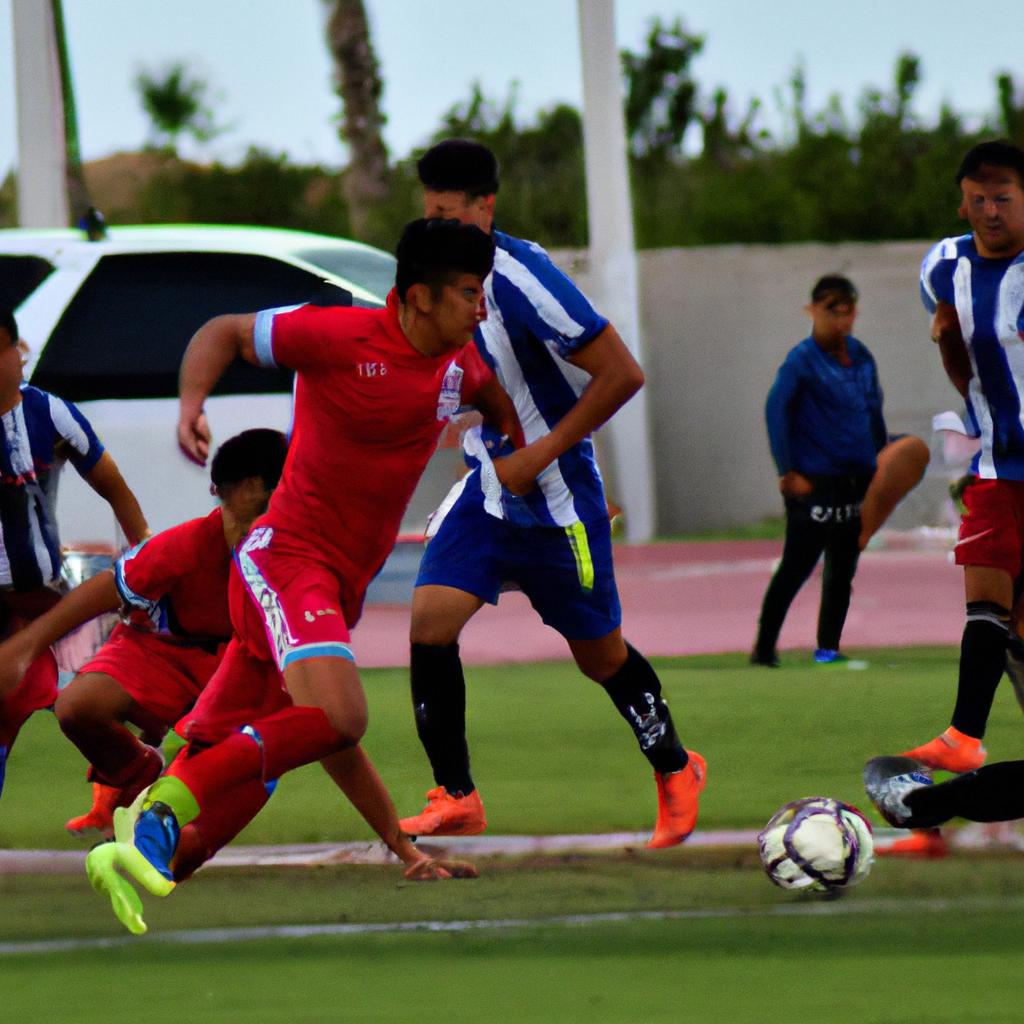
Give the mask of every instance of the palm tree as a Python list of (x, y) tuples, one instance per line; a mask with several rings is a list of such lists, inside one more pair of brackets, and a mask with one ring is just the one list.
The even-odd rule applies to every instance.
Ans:
[(375, 207), (385, 201), (389, 196), (388, 155), (382, 134), (384, 119), (380, 104), (383, 87), (371, 39), (366, 9), (362, 0), (323, 0), (329, 7), (326, 28), (327, 41), (335, 66), (335, 88), (343, 104), (343, 115), (340, 122), (340, 137), (349, 146), (350, 159), (343, 183), (353, 232), (358, 237), (367, 237), (369, 222)]
[(159, 148), (165, 148), (175, 153), (179, 136), (187, 133), (200, 142), (207, 141), (223, 130), (215, 125), (213, 114), (206, 102), (208, 86), (205, 81), (189, 74), (185, 65), (179, 62), (156, 74), (143, 70), (136, 75), (135, 86), (143, 106), (150, 119), (155, 144)]

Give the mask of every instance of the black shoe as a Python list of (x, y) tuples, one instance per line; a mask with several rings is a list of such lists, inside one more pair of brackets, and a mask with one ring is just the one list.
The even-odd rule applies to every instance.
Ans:
[(781, 667), (778, 653), (774, 650), (766, 653), (758, 651), (756, 648), (750, 655), (750, 664), (764, 667), (775, 668)]

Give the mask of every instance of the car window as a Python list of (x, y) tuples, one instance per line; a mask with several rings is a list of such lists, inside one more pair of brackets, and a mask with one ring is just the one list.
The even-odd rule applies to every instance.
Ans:
[(13, 308), (19, 306), (54, 270), (53, 265), (41, 257), (28, 255), (0, 255), (0, 304)]
[(357, 285), (378, 296), (383, 300), (395, 284), (396, 260), (389, 254), (368, 249), (310, 248), (296, 252), (297, 256)]
[[(326, 283), (314, 274), (270, 257), (246, 254), (177, 252), (103, 256), (61, 317), (32, 374), (31, 383), (74, 401), (114, 398), (159, 398), (176, 396), (179, 361), (194, 331), (213, 316), (323, 300)], [(259, 394), (291, 391), (291, 371), (267, 371), (236, 359), (221, 380), (214, 394)], [(341, 303), (348, 295), (337, 288), (333, 295)]]

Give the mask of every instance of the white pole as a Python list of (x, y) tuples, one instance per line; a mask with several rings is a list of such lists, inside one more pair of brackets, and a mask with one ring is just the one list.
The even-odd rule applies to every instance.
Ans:
[[(591, 267), (591, 287), (596, 305), (613, 323), (638, 361), (643, 364), (638, 305), (637, 266), (633, 231), (619, 55), (615, 36), (613, 0), (577, 0), (582, 57), (584, 150)], [(610, 436), (618, 492), (615, 496), (625, 510), (626, 535), (630, 541), (648, 540), (654, 533), (654, 487), (645, 395), (643, 389), (603, 428)]]
[(63, 100), (52, 5), (48, 0), (12, 0), (13, 41), (14, 45), (18, 151), (17, 172), (19, 225), (26, 227), (66, 227), (70, 220), (66, 186)]

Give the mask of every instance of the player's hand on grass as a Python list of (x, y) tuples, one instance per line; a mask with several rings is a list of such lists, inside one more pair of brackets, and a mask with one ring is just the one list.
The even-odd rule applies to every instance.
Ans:
[(179, 446), (183, 453), (192, 461), (200, 465), (205, 465), (209, 454), (211, 438), (212, 437), (207, 418), (201, 407), (196, 412), (190, 412), (183, 405), (177, 428), (177, 437)]
[(780, 478), (779, 487), (781, 493), (784, 497), (791, 498), (805, 497), (813, 492), (814, 488), (813, 483), (804, 475), (796, 471), (791, 470)]
[(472, 863), (464, 861), (425, 857), (415, 861), (408, 866), (405, 872), (405, 879), (412, 881), (426, 881), (450, 879), (473, 879), (479, 877), (479, 873)]

